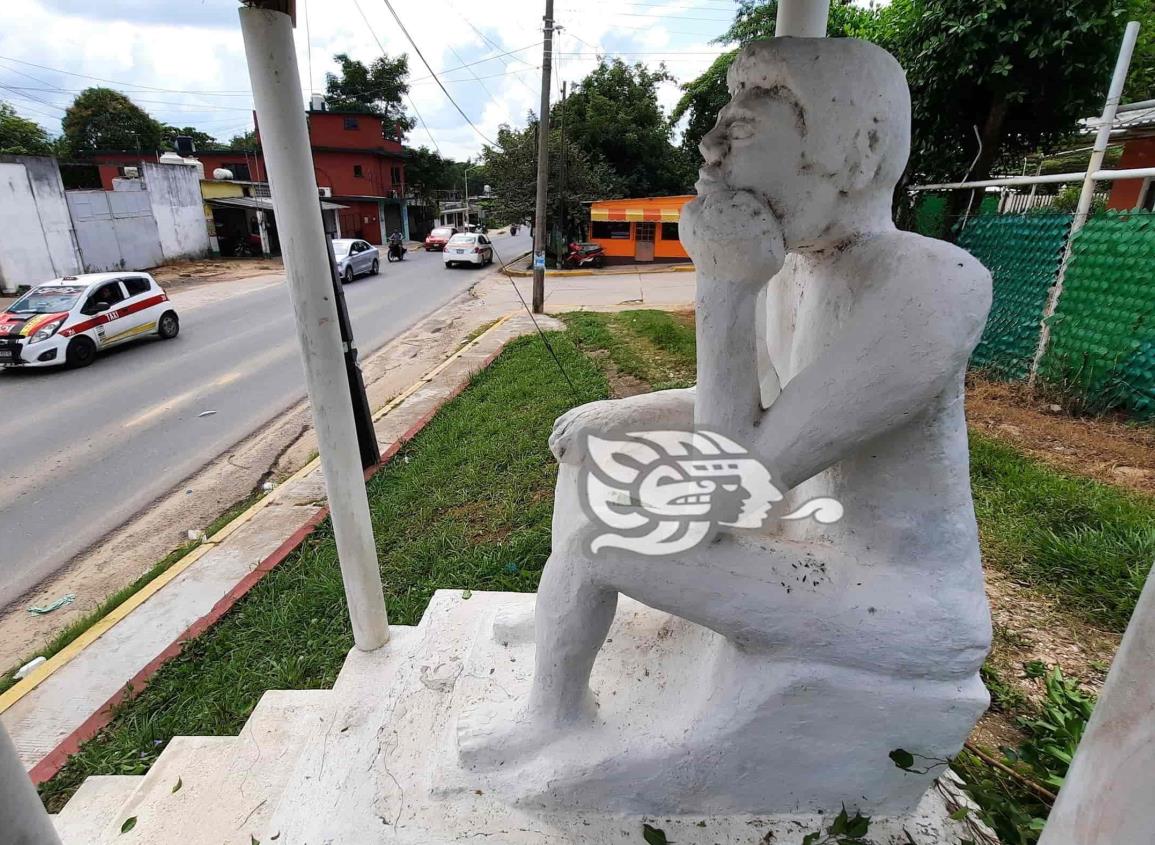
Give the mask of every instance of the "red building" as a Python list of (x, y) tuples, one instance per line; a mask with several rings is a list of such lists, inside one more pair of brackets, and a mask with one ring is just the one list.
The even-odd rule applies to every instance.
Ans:
[[(408, 240), (409, 234), (405, 181), (404, 152), (396, 127), (387, 126), (381, 116), (369, 113), (309, 110), (307, 117), (316, 181), (322, 196), (344, 207), (338, 213), (339, 236), (359, 238), (382, 245), (393, 231), (400, 230)], [(260, 149), (258, 127), (258, 150), (198, 150), (193, 156), (203, 163), (206, 179), (212, 179), (215, 169), (229, 170), (234, 181), (265, 183), (267, 176)], [(140, 153), (116, 152), (96, 152), (89, 157), (98, 167), (105, 190), (111, 190), (113, 177), (123, 175), (123, 167), (138, 164)]]
[[(1124, 146), (1122, 156), (1112, 169), (1125, 170), (1155, 167), (1155, 108), (1122, 112), (1115, 124), (1117, 128), (1111, 139), (1114, 144), (1122, 141)], [(1155, 210), (1155, 177), (1116, 180), (1112, 185), (1107, 207), (1118, 210), (1129, 210), (1136, 209)]]

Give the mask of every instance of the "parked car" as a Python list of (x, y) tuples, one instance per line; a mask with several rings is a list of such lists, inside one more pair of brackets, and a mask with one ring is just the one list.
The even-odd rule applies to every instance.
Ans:
[(459, 230), (455, 227), (439, 227), (432, 230), (425, 240), (425, 247), (427, 252), (436, 251), (443, 251), (447, 243), (454, 235), (458, 234)]
[(492, 262), (494, 253), (490, 240), (483, 234), (460, 233), (452, 237), (445, 246), (443, 252), (443, 258), (446, 268), (458, 264), (467, 263), (483, 266)]
[(357, 239), (335, 239), (332, 241), (337, 265), (338, 273), (342, 283), (351, 283), (356, 276), (363, 275), (377, 275), (379, 270), (379, 253), (376, 247), (363, 240)]
[(165, 292), (149, 274), (120, 272), (68, 276), (47, 282), (34, 288), (14, 302), (0, 316), (0, 367), (46, 367), (63, 365), (82, 367), (92, 363), (98, 351), (152, 334), (164, 339), (176, 338), (180, 328), (179, 318)]

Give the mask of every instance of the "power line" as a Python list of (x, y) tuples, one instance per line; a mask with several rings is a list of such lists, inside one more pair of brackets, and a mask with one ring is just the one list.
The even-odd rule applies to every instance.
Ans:
[(499, 146), (487, 137), (470, 119), (453, 98), (425, 58), (394, 9), (390, 0), (383, 0), (397, 24), (427, 69), (437, 82), (442, 91), (473, 130), (484, 140), (493, 147)]
[(65, 113), (68, 110), (35, 96), (20, 93), (17, 89), (4, 85), (0, 84), (0, 89), (7, 90), (14, 96), (40, 103), (47, 106), (58, 110)]
[[(527, 46), (484, 57), (469, 63), (455, 67), (444, 69), (438, 73), (444, 74), (452, 72), (507, 56), (512, 56), (516, 53), (541, 46), (541, 40)], [(436, 74), (431, 72), (431, 74), (426, 76), (415, 78), (410, 82), (417, 82), (436, 78)]]
[[(232, 110), (238, 111), (251, 112), (251, 109), (237, 106), (225, 106), (216, 104), (204, 103), (175, 102), (171, 101), (137, 97), (134, 92), (119, 92), (127, 96), (132, 95), (131, 99), (135, 102), (158, 104), (167, 106), (171, 108), (180, 108), (203, 111)], [(71, 95), (83, 93), (82, 91), (73, 89), (51, 88), (42, 88), (27, 86), (5, 86), (15, 90), (26, 91), (34, 91), (55, 94)]]
[(251, 92), (245, 91), (207, 91), (172, 89), (130, 83), (83, 74), (73, 72), (5, 56), (0, 56), (1, 59), (70, 76), (138, 89), (145, 91), (198, 95), (241, 96), (251, 96)]
[[(406, 90), (405, 94), (406, 98), (438, 154), (439, 156), (442, 151), (412, 99)], [(383, 56), (387, 58), (387, 54), (382, 43), (378, 37), (361, 6), (358, 0), (353, 0), (354, 4), (361, 16), (374, 40), (377, 44)]]

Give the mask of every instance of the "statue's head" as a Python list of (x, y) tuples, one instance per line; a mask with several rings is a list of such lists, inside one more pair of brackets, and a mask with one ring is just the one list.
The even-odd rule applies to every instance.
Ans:
[(705, 159), (698, 185), (699, 194), (718, 188), (749, 191), (762, 198), (782, 224), (788, 248), (797, 248), (822, 242), (849, 229), (870, 226), (872, 216), (889, 219), (892, 192), (905, 167), (909, 152), (910, 100), (904, 72), (894, 58), (876, 45), (856, 39), (776, 38), (743, 46), (727, 74), (731, 100), (720, 112), (716, 126), (704, 137), (699, 147)]

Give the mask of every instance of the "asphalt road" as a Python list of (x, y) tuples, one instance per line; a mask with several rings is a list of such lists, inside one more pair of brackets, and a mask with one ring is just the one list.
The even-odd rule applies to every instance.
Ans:
[[(181, 310), (181, 335), (174, 341), (149, 340), (110, 350), (88, 368), (72, 371), (49, 369), (0, 371), (0, 467), (0, 608), (128, 520), (181, 481), (305, 396), (305, 386), (287, 288), (282, 283), (239, 289), (236, 296)], [(440, 253), (410, 252), (401, 264), (381, 262), (381, 274), (359, 278), (344, 289), (362, 359), (473, 284), (488, 269), (445, 269)], [(514, 238), (495, 236), (498, 253), (508, 259), (531, 247), (527, 233)]]

